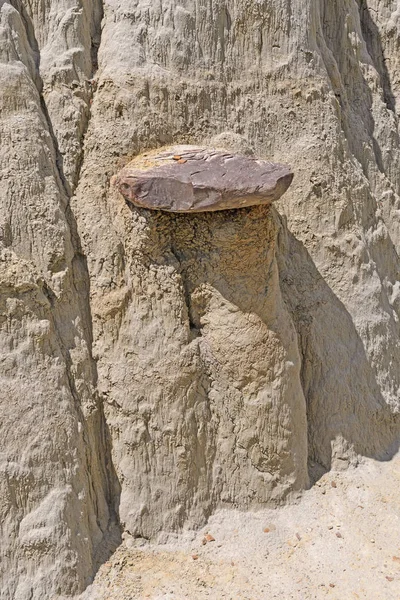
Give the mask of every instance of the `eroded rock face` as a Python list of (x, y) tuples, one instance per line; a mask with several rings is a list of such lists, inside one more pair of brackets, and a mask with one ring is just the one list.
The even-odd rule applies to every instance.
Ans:
[[(398, 122), (399, 13), (396, 0), (320, 0), (217, 0), (209, 4), (195, 0), (13, 1), (0, 0), (1, 192), (1, 412), (1, 600), (36, 600), (73, 594), (86, 587), (106, 549), (120, 492), (113, 476), (114, 467), (122, 487), (119, 511), (122, 527), (137, 535), (155, 535), (161, 529), (198, 525), (219, 505), (257, 506), (278, 502), (307, 482), (306, 461), (309, 456), (320, 470), (355, 462), (360, 454), (386, 459), (399, 446), (400, 334), (400, 160)], [(266, 206), (194, 215), (177, 215), (129, 207), (109, 182), (137, 154), (169, 144), (215, 145), (212, 139), (233, 140), (232, 150), (295, 166), (296, 179), (275, 208)]]
[(192, 146), (175, 146), (175, 147), (144, 154), (127, 165), (119, 174), (116, 180), (117, 187), (127, 201), (143, 208), (173, 212), (190, 213), (235, 209), (258, 205), (268, 205), (279, 198), (288, 188), (293, 178), (293, 174), (287, 166), (272, 163), (217, 149)]
[(79, 253), (75, 222), (68, 205), (68, 199), (57, 162), (56, 148), (41, 94), (41, 80), (28, 15), (3, 0), (0, 7), (0, 382), (0, 598), (18, 600), (52, 598), (79, 593), (89, 582), (92, 574), (120, 537), (114, 509), (118, 488), (110, 463), (110, 453), (103, 410), (96, 387), (96, 368), (91, 351), (91, 323), (88, 299), (89, 280), (83, 257)]
[[(144, 210), (139, 214), (124, 207), (135, 221), (135, 235), (126, 265), (135, 294), (131, 302), (128, 295), (119, 298), (124, 314), (109, 315), (111, 327), (118, 321), (119, 336), (109, 356), (98, 354), (99, 364), (107, 368), (107, 377), (101, 381), (102, 394), (112, 400), (105, 406), (113, 437), (115, 462), (122, 482), (120, 517), (127, 530), (136, 536), (153, 537), (161, 530), (170, 530), (184, 525), (199, 526), (217, 506), (256, 507), (266, 503), (279, 502), (291, 492), (308, 484), (306, 409), (300, 382), (300, 364), (296, 334), (290, 317), (281, 299), (275, 254), (277, 230), (276, 216), (266, 207), (190, 215), (180, 215)], [(93, 307), (97, 319), (104, 319), (112, 306), (94, 300)], [(116, 202), (120, 195), (114, 190)]]

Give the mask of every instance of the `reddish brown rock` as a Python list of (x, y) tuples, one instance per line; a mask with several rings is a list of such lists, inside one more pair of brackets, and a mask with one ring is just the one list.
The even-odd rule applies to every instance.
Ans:
[(189, 146), (177, 146), (141, 155), (128, 164), (119, 174), (116, 179), (116, 184), (120, 192), (128, 202), (144, 208), (174, 212), (200, 212), (242, 208), (262, 204), (270, 204), (281, 196), (288, 188), (294, 175), (286, 165), (272, 163), (238, 154), (232, 154), (226, 151)]

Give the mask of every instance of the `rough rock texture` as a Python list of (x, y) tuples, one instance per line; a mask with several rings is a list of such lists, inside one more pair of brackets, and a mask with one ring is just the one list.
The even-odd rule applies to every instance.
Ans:
[(106, 352), (100, 349), (101, 337), (95, 352), (104, 378), (99, 383), (102, 395), (107, 399), (105, 408), (112, 433), (115, 462), (122, 485), (120, 507), (120, 517), (126, 530), (135, 536), (152, 537), (163, 528), (170, 529), (187, 524), (198, 526), (221, 502), (246, 508), (270, 500), (280, 501), (291, 489), (299, 489), (307, 484), (306, 415), (299, 374), (300, 363), (295, 330), (281, 298), (275, 257), (276, 225), (273, 215), (266, 207), (228, 212), (209, 213), (189, 217), (150, 211), (133, 214), (122, 204), (135, 228), (130, 237), (132, 245), (125, 266), (134, 295), (128, 290), (118, 298), (122, 311), (115, 311), (116, 296), (93, 298), (93, 315), (107, 327), (118, 332), (113, 346)]
[(259, 205), (269, 205), (280, 197), (288, 188), (293, 178), (293, 174), (287, 166), (272, 163), (243, 155), (212, 148), (201, 148), (194, 146), (175, 146), (141, 155), (123, 168), (115, 180), (115, 185), (127, 201), (139, 207), (172, 212), (189, 213), (205, 212), (241, 208)]
[[(317, 473), (356, 461), (359, 454), (387, 460), (398, 447), (400, 394), (400, 260), (399, 38), (400, 10), (396, 0), (162, 0), (81, 0), (0, 0), (1, 278), (1, 480), (0, 484), (2, 600), (50, 598), (82, 591), (116, 534), (112, 525), (121, 485), (119, 516), (122, 527), (136, 535), (153, 536), (162, 528), (200, 525), (217, 505), (246, 507), (282, 501), (292, 491), (307, 485), (306, 459), (313, 458)], [(296, 167), (294, 183), (273, 209), (263, 207), (201, 215), (171, 215), (130, 208), (110, 184), (111, 177), (140, 152), (169, 144), (214, 144)]]
[(88, 584), (96, 567), (107, 555), (113, 537), (118, 538), (118, 529), (113, 525), (118, 488), (112, 471), (106, 425), (102, 406), (96, 390), (96, 367), (91, 354), (92, 339), (90, 309), (88, 301), (89, 281), (85, 261), (78, 248), (75, 222), (57, 165), (57, 153), (40, 91), (41, 87), (36, 54), (30, 43), (25, 17), (7, 2), (0, 2), (0, 161), (1, 165), (0, 196), (1, 207), (0, 298), (0, 598), (20, 600), (52, 598), (59, 594), (74, 594)]

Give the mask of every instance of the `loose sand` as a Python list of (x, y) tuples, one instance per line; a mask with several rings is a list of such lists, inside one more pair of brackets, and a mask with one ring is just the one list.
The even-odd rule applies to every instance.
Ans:
[[(396, 455), (391, 461), (381, 463), (367, 458), (361, 465), (343, 472), (327, 472), (296, 504), (273, 510), (265, 510), (255, 513), (223, 510), (216, 513), (201, 531), (161, 535), (157, 544), (126, 538), (123, 544), (100, 569), (94, 583), (83, 597), (92, 599), (123, 600), (132, 599), (175, 600), (220, 599), (233, 600), (290, 599), (303, 600), (325, 598), (336, 600), (364, 599), (373, 600), (400, 600), (400, 456)], [(215, 541), (202, 542), (208, 532)]]

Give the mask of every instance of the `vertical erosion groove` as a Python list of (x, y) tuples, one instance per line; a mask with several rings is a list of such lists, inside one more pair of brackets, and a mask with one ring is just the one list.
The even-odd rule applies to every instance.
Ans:
[(379, 75), (383, 95), (387, 108), (396, 114), (396, 101), (392, 89), (390, 77), (386, 64), (386, 60), (383, 49), (380, 31), (371, 14), (371, 9), (369, 8), (366, 0), (358, 0), (359, 5), (360, 19), (364, 39), (370, 56), (376, 70)]
[[(104, 538), (99, 542), (97, 533), (93, 532), (92, 551), (91, 563), (94, 571), (121, 542), (118, 518), (119, 485), (111, 459), (111, 444), (102, 403), (96, 390), (97, 370), (92, 351), (92, 319), (89, 299), (90, 285), (86, 259), (82, 250), (76, 220), (70, 206), (70, 200), (79, 178), (83, 157), (84, 140), (90, 121), (90, 108), (95, 90), (94, 79), (97, 68), (97, 56), (101, 40), (101, 21), (103, 17), (103, 3), (98, 1), (93, 7), (89, 1), (82, 8), (82, 18), (89, 13), (94, 19), (90, 25), (91, 35), (91, 46), (87, 49), (91, 58), (91, 68), (86, 110), (82, 111), (82, 135), (79, 141), (80, 151), (76, 166), (75, 181), (71, 184), (64, 172), (63, 159), (53, 121), (45, 98), (43, 77), (40, 72), (41, 56), (33, 20), (21, 2), (17, 1), (13, 5), (19, 13), (25, 28), (27, 39), (36, 63), (36, 72), (33, 79), (39, 95), (41, 109), (51, 140), (53, 159), (58, 177), (61, 205), (68, 226), (69, 234), (65, 240), (66, 248), (71, 244), (73, 256), (64, 280), (62, 294), (53, 292), (51, 279), (43, 282), (43, 292), (49, 301), (52, 323), (65, 368), (69, 391), (74, 402), (75, 417), (83, 429), (82, 436), (84, 448), (80, 466), (86, 475), (91, 516)], [(72, 325), (69, 319), (81, 322), (81, 335), (88, 353), (86, 358), (74, 358), (75, 343), (67, 331)], [(83, 396), (78, 388), (76, 378), (85, 377)], [(95, 574), (91, 572), (85, 574), (86, 580)], [(104, 511), (104, 497), (108, 510)], [(95, 527), (91, 524), (90, 531), (95, 532)], [(86, 371), (83, 375), (78, 373), (81, 369)], [(108, 522), (104, 521), (108, 511)], [(75, 296), (71, 303), (71, 294)], [(82, 586), (82, 581), (77, 584)]]
[[(98, 54), (101, 42), (101, 28), (104, 15), (104, 9), (103, 0), (95, 0), (93, 3), (93, 12), (94, 10), (93, 21), (91, 31), (91, 46), (90, 50), (92, 67), (91, 72), (88, 103), (88, 113), (83, 115), (83, 130), (80, 142), (81, 150), (77, 160), (75, 178), (75, 184), (72, 193), (76, 188), (80, 179), (80, 175), (84, 159), (84, 148), (86, 135), (90, 124), (91, 114), (91, 106), (93, 103), (96, 90), (96, 75), (98, 68)], [(89, 7), (92, 5), (91, 0), (85, 0), (89, 2)]]

